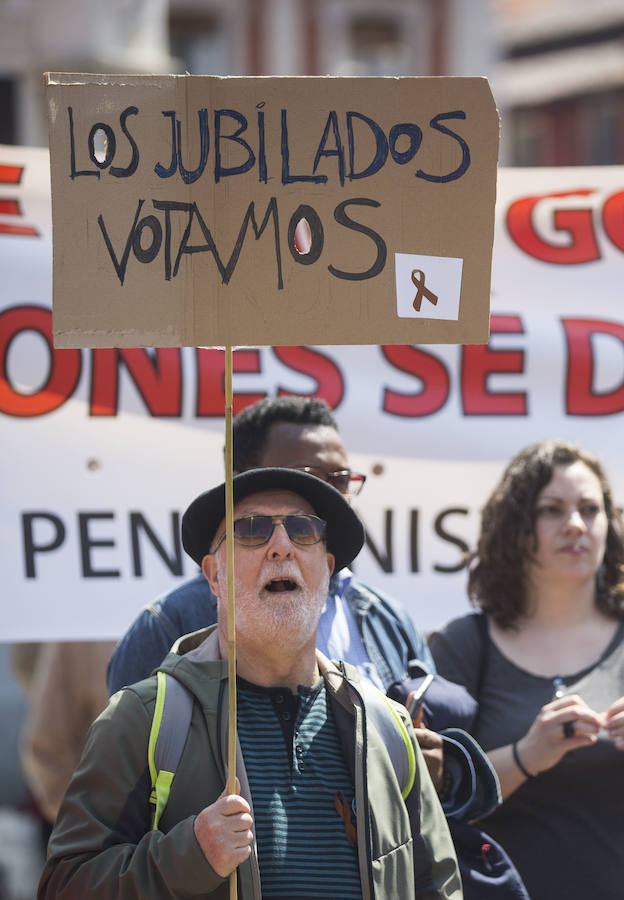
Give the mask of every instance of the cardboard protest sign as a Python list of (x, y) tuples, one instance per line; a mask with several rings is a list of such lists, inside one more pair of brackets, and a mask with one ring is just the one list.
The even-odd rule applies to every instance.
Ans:
[(486, 78), (334, 78), (47, 75), (50, 132), (54, 245), (54, 335), (56, 347), (109, 347), (231, 345), (476, 343), (487, 342), (499, 120)]

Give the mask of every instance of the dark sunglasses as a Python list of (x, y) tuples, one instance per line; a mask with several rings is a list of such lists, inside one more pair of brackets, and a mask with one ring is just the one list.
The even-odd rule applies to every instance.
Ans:
[(359, 473), (355, 473), (348, 469), (327, 472), (321, 469), (310, 466), (297, 466), (296, 469), (313, 475), (330, 484), (343, 494), (349, 494), (356, 496), (360, 493), (366, 480), (366, 475)]
[[(262, 546), (270, 540), (276, 525), (283, 525), (290, 540), (295, 544), (303, 546), (311, 546), (323, 540), (326, 532), (326, 522), (317, 516), (304, 514), (294, 514), (290, 515), (248, 515), (234, 520), (233, 527), (234, 538), (237, 543), (250, 547)], [(212, 550), (214, 554), (227, 536), (224, 532)]]

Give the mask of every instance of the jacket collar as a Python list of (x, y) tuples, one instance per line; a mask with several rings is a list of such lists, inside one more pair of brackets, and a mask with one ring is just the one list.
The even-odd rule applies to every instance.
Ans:
[[(183, 659), (191, 663), (205, 663), (224, 662), (220, 652), (218, 636), (218, 627), (216, 624), (182, 636), (175, 642), (169, 655), (163, 664), (163, 668), (177, 667), (177, 662)], [(316, 654), (319, 670), (330, 691), (341, 699), (342, 692), (346, 689), (344, 672), (338, 665), (326, 657), (318, 648)], [(348, 666), (348, 679), (357, 684), (359, 680), (359, 672), (354, 667)], [(343, 701), (348, 701), (346, 695)]]

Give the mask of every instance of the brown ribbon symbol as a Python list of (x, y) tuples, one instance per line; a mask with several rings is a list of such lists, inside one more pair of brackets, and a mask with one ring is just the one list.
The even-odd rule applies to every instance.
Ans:
[(425, 274), (420, 270), (413, 270), (411, 274), (411, 278), (414, 285), (417, 289), (417, 293), (413, 301), (413, 305), (416, 312), (420, 312), (423, 297), (428, 300), (435, 306), (438, 301), (438, 296), (429, 289), (425, 287)]

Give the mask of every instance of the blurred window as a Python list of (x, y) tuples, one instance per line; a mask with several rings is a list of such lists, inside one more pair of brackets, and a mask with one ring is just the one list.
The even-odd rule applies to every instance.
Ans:
[(621, 145), (621, 136), (624, 129), (624, 97), (615, 93), (608, 93), (591, 100), (591, 122), (589, 131), (591, 159), (587, 161), (594, 164), (616, 164), (622, 162)]
[(214, 14), (189, 13), (172, 11), (170, 18), (170, 52), (172, 56), (182, 61), (184, 69), (193, 75), (226, 75), (231, 74), (229, 65), (227, 36), (220, 17)]
[(411, 68), (408, 50), (401, 33), (400, 20), (395, 17), (373, 15), (369, 16), (354, 16), (350, 23), (349, 34), (351, 56), (356, 68), (357, 74), (379, 76), (410, 74)]
[(539, 111), (532, 109), (519, 109), (512, 112), (513, 152), (513, 159), (511, 164), (517, 166), (534, 166), (543, 164), (543, 150), (542, 117)]
[(16, 144), (15, 91), (14, 80), (7, 78), (0, 78), (0, 144)]
[(557, 166), (588, 164), (587, 153), (587, 137), (583, 127), (582, 104), (575, 98), (566, 99), (560, 102), (554, 103), (547, 109), (548, 121), (548, 131), (549, 137), (547, 150), (543, 164)]
[(517, 166), (555, 166), (608, 165), (621, 163), (624, 153), (624, 94), (616, 90), (602, 93), (568, 98), (542, 106), (531, 108), (518, 108), (509, 113), (506, 121), (511, 123), (513, 157), (511, 164)]

